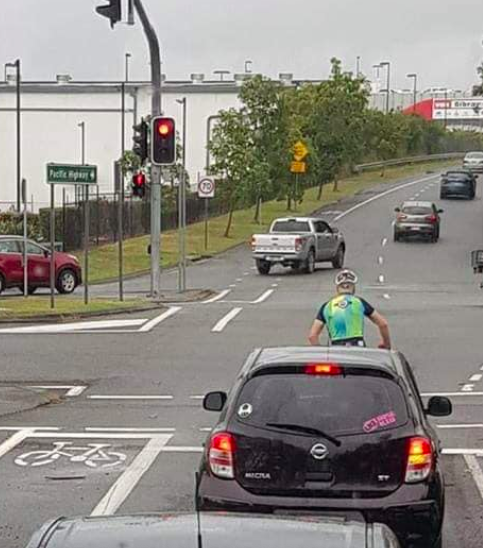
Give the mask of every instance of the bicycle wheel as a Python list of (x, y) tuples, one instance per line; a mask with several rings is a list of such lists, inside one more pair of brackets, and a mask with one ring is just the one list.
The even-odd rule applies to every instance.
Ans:
[(85, 460), (85, 465), (92, 468), (96, 468), (100, 467), (102, 468), (113, 467), (123, 463), (127, 457), (125, 454), (116, 452), (107, 452), (100, 450), (98, 453), (93, 455)]
[(64, 455), (60, 452), (56, 453), (52, 451), (44, 450), (38, 450), (26, 453), (25, 453), (15, 458), (14, 463), (20, 466), (28, 466), (37, 467), (49, 464), (54, 462)]

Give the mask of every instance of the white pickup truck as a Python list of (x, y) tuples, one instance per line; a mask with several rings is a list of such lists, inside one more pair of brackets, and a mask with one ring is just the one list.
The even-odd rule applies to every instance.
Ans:
[(346, 247), (343, 235), (339, 232), (338, 228), (332, 227), (326, 222), (318, 218), (280, 218), (273, 221), (268, 234), (254, 234), (251, 241), (253, 254), (259, 274), (268, 275), (273, 264), (279, 264), (290, 267), (295, 270), (302, 270), (311, 274), (315, 269), (316, 262), (331, 262), (334, 268), (343, 268)]

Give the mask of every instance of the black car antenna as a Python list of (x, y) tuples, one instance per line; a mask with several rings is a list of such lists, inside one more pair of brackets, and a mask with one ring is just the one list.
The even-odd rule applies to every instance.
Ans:
[(203, 544), (202, 542), (201, 519), (201, 515), (199, 501), (199, 494), (200, 476), (198, 470), (195, 474), (195, 506), (197, 525), (197, 548), (202, 548)]

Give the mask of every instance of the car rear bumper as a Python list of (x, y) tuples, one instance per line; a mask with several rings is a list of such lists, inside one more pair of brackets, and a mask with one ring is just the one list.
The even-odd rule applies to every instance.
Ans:
[(266, 261), (272, 263), (287, 263), (300, 262), (306, 260), (306, 256), (299, 253), (287, 251), (287, 252), (274, 253), (272, 252), (256, 252), (252, 254), (252, 255), (255, 260), (259, 260)]
[(358, 499), (289, 497), (256, 495), (242, 488), (236, 481), (219, 479), (204, 473), (201, 478), (199, 493), (201, 510), (225, 510), (253, 512), (264, 512), (285, 511), (327, 512), (344, 514), (361, 511), (367, 521), (387, 524), (404, 543), (410, 543), (419, 548), (430, 548), (438, 538), (442, 527), (443, 515), (442, 504), (437, 500), (430, 500), (430, 487), (425, 484), (403, 485), (393, 493), (385, 497)]
[(404, 224), (395, 225), (395, 231), (399, 234), (415, 234), (413, 235), (422, 234), (433, 234), (437, 228), (435, 225), (418, 225)]
[(474, 172), (483, 172), (483, 164), (478, 165), (472, 164), (463, 164), (463, 168), (466, 169), (470, 170)]

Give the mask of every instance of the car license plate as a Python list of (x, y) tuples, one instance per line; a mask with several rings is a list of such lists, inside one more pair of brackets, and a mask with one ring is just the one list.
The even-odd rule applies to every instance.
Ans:
[(283, 261), (284, 259), (285, 258), (280, 256), (278, 257), (269, 256), (264, 258), (266, 259), (265, 260), (270, 262), (274, 262)]

